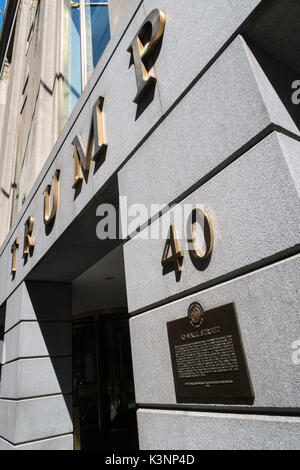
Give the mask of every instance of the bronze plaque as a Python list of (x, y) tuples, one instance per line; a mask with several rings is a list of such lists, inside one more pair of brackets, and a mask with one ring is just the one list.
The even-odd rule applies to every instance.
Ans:
[(253, 403), (254, 398), (247, 365), (233, 303), (229, 304), (204, 312), (201, 305), (195, 302), (189, 306), (187, 317), (167, 323), (169, 341), (177, 403), (216, 403), (249, 404)]

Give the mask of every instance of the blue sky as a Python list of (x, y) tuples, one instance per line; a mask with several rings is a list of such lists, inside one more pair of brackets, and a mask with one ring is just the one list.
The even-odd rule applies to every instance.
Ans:
[[(6, 0), (0, 0), (0, 10), (3, 11), (4, 11)], [(0, 28), (1, 28), (3, 17), (4, 16), (0, 14)]]

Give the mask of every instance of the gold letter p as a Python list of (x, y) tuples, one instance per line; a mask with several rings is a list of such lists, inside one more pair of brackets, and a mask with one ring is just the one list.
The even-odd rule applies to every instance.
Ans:
[(165, 26), (165, 15), (160, 9), (154, 9), (147, 17), (127, 50), (133, 54), (137, 85), (137, 93), (133, 101), (134, 103), (138, 103), (150, 86), (156, 82), (156, 78), (152, 69), (153, 64), (149, 64), (150, 57), (163, 34)]

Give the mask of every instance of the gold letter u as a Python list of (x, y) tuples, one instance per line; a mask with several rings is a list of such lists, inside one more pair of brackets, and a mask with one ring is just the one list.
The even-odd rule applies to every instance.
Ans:
[(54, 174), (53, 177), (53, 200), (51, 214), (50, 211), (50, 196), (52, 185), (48, 184), (43, 194), (44, 194), (44, 222), (46, 225), (50, 223), (55, 218), (57, 210), (58, 205), (59, 191), (59, 179), (60, 171), (61, 170), (57, 169)]

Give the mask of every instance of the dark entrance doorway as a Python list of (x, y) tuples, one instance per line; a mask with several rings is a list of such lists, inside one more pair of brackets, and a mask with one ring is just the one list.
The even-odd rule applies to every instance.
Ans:
[(114, 312), (93, 312), (85, 314), (75, 315), (73, 323), (73, 362), (74, 428), (75, 449), (87, 450), (92, 449), (138, 449), (138, 439), (130, 341), (129, 326), (129, 316), (126, 312), (118, 311)]

